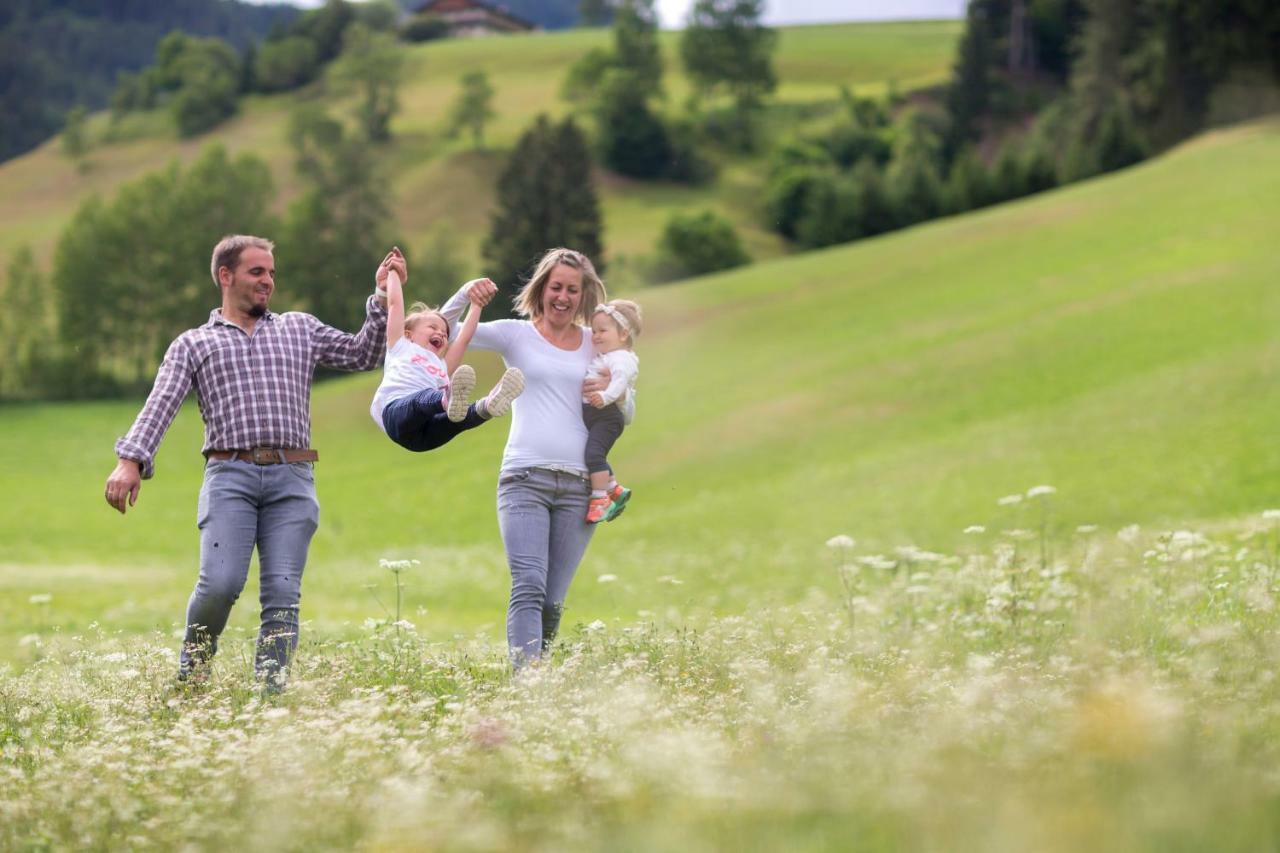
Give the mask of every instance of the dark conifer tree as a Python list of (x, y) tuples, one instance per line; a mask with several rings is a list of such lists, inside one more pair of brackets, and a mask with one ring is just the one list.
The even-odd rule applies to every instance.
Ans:
[(521, 288), (536, 261), (546, 250), (561, 246), (575, 249), (590, 256), (598, 270), (603, 272), (600, 210), (591, 172), (591, 159), (587, 141), (571, 118), (555, 125), (545, 116), (540, 116), (520, 138), (497, 184), (497, 206), (483, 250), (489, 274), (509, 300)]

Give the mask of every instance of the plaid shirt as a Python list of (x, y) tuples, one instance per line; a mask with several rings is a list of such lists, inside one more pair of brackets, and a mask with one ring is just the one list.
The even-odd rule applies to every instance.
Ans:
[(355, 336), (330, 327), (312, 315), (300, 312), (268, 313), (258, 320), (251, 335), (222, 317), (220, 309), (212, 310), (208, 323), (183, 333), (170, 345), (146, 403), (126, 436), (115, 443), (117, 457), (138, 461), (144, 480), (154, 475), (154, 454), (193, 385), (205, 426), (203, 452), (259, 447), (308, 448), (310, 441), (310, 391), (316, 364), (343, 370), (369, 370), (381, 364), (385, 354), (387, 310), (372, 296), (368, 297), (366, 322)]

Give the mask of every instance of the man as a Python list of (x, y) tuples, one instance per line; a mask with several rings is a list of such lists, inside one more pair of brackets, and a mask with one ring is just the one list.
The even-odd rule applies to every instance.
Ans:
[(122, 514), (137, 500), (142, 480), (153, 476), (156, 450), (187, 394), (194, 387), (205, 426), (203, 453), (207, 461), (196, 516), (201, 535), (199, 576), (187, 610), (178, 678), (203, 680), (232, 607), (243, 588), (255, 545), (259, 553), (261, 616), (254, 670), (271, 690), (283, 686), (291, 656), (297, 644), (301, 576), (319, 512), (312, 471), (318, 453), (310, 448), (310, 391), (316, 364), (344, 370), (369, 370), (380, 364), (385, 354), (386, 316), (385, 282), (392, 269), (406, 282), (408, 266), (398, 249), (393, 249), (376, 269), (377, 294), (367, 297), (365, 323), (356, 335), (345, 333), (301, 312), (273, 313), (267, 309), (276, 284), (272, 242), (258, 237), (236, 235), (223, 238), (212, 251), (211, 274), (222, 295), (222, 307), (212, 311), (207, 324), (183, 333), (170, 345), (146, 403), (128, 433), (115, 444), (118, 463), (106, 481), (106, 501)]

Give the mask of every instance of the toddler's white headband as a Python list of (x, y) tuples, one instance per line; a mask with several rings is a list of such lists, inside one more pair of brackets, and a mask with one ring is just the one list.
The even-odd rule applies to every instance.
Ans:
[(604, 312), (614, 319), (629, 335), (632, 331), (631, 324), (623, 314), (611, 305), (600, 303), (595, 310), (597, 312)]

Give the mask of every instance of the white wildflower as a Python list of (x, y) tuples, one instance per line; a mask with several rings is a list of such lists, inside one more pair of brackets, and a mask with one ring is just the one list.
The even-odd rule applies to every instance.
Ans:
[(41, 641), (39, 634), (27, 634), (19, 639), (18, 644), (21, 647), (25, 647), (31, 645), (39, 645)]
[(600, 583), (612, 583), (618, 581), (618, 576), (614, 574), (600, 574), (596, 580)]
[(585, 626), (585, 630), (590, 633), (595, 633), (603, 630), (606, 628), (606, 624), (601, 620), (598, 619)]
[(844, 534), (840, 534), (828, 539), (826, 543), (827, 547), (835, 549), (839, 548), (848, 549), (853, 548), (856, 544), (855, 540), (849, 536)]
[(1076, 531), (1081, 534), (1090, 534), (1095, 532), (1098, 530), (1098, 526), (1094, 524), (1085, 524), (1077, 527)]
[(49, 604), (52, 600), (52, 595), (48, 593), (32, 594), (28, 600), (30, 604), (36, 605)]
[(1133, 544), (1139, 538), (1141, 530), (1137, 524), (1131, 524), (1119, 530), (1116, 535), (1119, 540), (1128, 544)]
[(1048, 485), (1037, 485), (1027, 491), (1026, 496), (1030, 499), (1040, 497), (1046, 497), (1057, 492), (1055, 487)]
[(1263, 511), (1262, 516), (1263, 520), (1280, 520), (1280, 509), (1270, 509)]
[(1023, 499), (1022, 495), (1018, 494), (1011, 494), (998, 499), (997, 504), (1000, 506), (1011, 506), (1020, 503)]
[(963, 530), (964, 534), (981, 534), (986, 532), (985, 526), (979, 525), (970, 525)]
[(659, 577), (655, 580), (660, 583), (665, 583), (673, 585), (679, 585), (683, 583), (683, 581), (671, 575), (664, 575)]
[(263, 711), (262, 716), (267, 719), (277, 719), (287, 717), (290, 712), (288, 708), (282, 707), (273, 707)]

